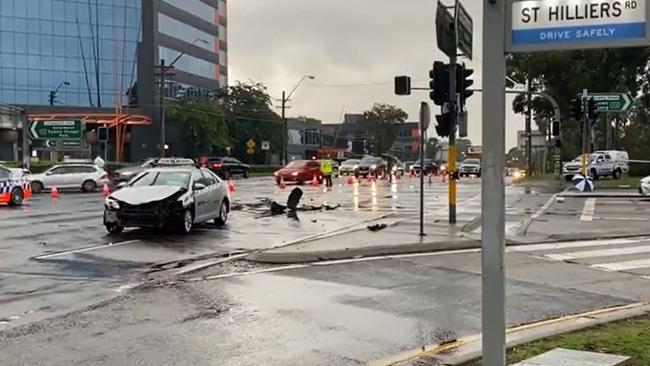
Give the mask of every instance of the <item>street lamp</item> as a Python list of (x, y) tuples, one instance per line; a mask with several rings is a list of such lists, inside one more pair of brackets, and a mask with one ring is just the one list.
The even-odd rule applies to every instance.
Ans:
[(286, 104), (290, 101), (292, 96), (300, 85), (306, 79), (314, 80), (316, 76), (308, 75), (304, 75), (298, 82), (287, 96), (285, 91), (282, 92), (281, 108), (282, 112), (282, 118), (284, 126), (283, 151), (283, 164), (288, 164), (288, 122), (286, 116)]
[[(169, 65), (165, 65), (165, 60), (163, 59), (160, 60), (160, 66), (157, 67), (160, 69), (160, 103), (159, 101), (161, 127), (160, 146), (160, 156), (164, 158), (166, 154), (166, 127), (165, 116), (164, 99), (164, 95), (165, 75), (186, 52), (182, 51)], [(194, 45), (198, 42), (205, 44), (210, 44), (206, 39), (196, 38), (190, 45)]]
[(54, 106), (55, 98), (56, 100), (56, 95), (60, 89), (63, 85), (68, 86), (72, 85), (67, 81), (62, 81), (57, 87), (55, 90), (50, 91), (49, 98), (49, 104), (52, 106)]

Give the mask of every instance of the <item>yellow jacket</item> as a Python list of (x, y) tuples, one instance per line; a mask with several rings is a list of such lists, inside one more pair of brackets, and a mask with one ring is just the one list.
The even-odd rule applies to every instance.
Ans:
[(326, 175), (331, 175), (332, 173), (332, 164), (330, 160), (326, 159), (322, 160), (321, 161), (320, 167), (321, 173), (321, 174)]

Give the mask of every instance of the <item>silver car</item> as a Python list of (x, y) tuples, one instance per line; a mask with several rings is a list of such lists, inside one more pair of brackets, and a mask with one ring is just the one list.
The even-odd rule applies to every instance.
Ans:
[(61, 165), (56, 165), (41, 174), (32, 174), (30, 178), (32, 191), (34, 193), (38, 193), (46, 189), (50, 189), (54, 187), (58, 189), (80, 189), (86, 192), (92, 192), (108, 183), (108, 174), (101, 168), (93, 164), (63, 164)]
[(105, 201), (105, 208), (103, 221), (107, 231), (112, 234), (119, 233), (126, 227), (169, 228), (174, 228), (183, 233), (189, 233), (195, 224), (213, 220), (217, 224), (222, 225), (226, 223), (230, 207), (230, 199), (227, 184), (208, 169), (201, 169), (189, 166), (161, 167), (149, 169), (139, 174), (127, 183), (122, 184), (120, 189), (109, 195)]

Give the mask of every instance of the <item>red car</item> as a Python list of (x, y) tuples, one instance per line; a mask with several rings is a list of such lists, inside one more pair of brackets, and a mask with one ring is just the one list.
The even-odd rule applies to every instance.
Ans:
[(320, 169), (320, 164), (318, 161), (306, 160), (296, 160), (291, 162), (287, 165), (274, 173), (278, 185), (283, 178), (285, 182), (296, 182), (301, 184), (307, 181), (312, 181), (315, 176), (320, 183), (322, 180)]

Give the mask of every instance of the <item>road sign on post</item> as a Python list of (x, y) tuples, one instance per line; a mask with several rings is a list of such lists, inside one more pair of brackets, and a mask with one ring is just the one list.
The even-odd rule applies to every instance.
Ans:
[(456, 7), (454, 16), (456, 43), (458, 48), (468, 59), (472, 60), (473, 34), (473, 22), (467, 11), (462, 5), (459, 0), (456, 0)]
[(596, 112), (621, 112), (629, 110), (633, 103), (633, 98), (629, 94), (625, 93), (598, 93), (594, 94), (589, 94), (586, 98), (593, 98), (596, 103)]
[(52, 140), (81, 140), (83, 135), (82, 131), (83, 125), (80, 120), (70, 121), (44, 121), (33, 121), (30, 125), (30, 133), (33, 139), (37, 140), (41, 139)]
[(261, 150), (270, 150), (270, 141), (265, 141), (267, 140), (263, 141), (262, 140)]
[(436, 16), (436, 36), (438, 48), (449, 57), (456, 57), (456, 39), (454, 22), (454, 18), (445, 5), (438, 1)]
[(650, 44), (650, 32), (648, 10), (645, 0), (613, 1), (591, 0), (517, 0), (506, 2), (508, 6), (506, 20), (506, 52), (523, 52), (557, 50), (643, 46)]

